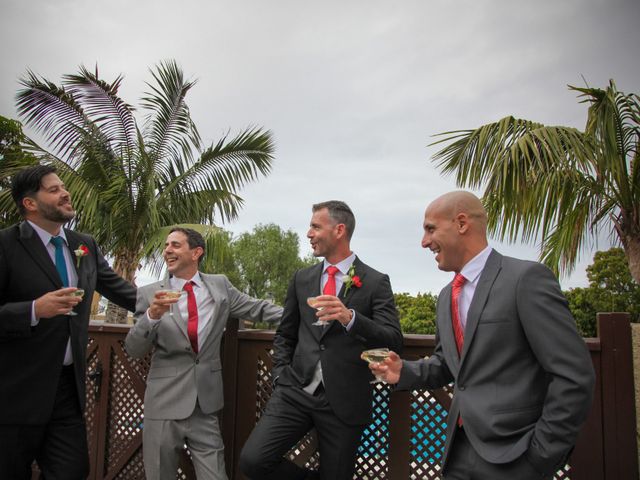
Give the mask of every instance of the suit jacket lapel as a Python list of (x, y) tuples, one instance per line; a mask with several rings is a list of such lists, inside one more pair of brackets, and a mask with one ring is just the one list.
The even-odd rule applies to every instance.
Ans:
[(81, 243), (80, 241), (80, 237), (73, 231), (65, 228), (65, 234), (68, 242), (68, 246), (70, 250), (72, 261), (73, 267), (76, 271), (77, 283), (78, 288), (82, 288), (84, 283), (83, 281), (84, 279), (80, 273), (82, 269), (83, 262), (81, 260), (78, 267), (78, 261), (75, 252), (79, 247)]
[[(356, 257), (353, 262), (354, 272), (354, 276), (358, 276), (363, 283), (366, 276), (366, 266), (361, 262), (357, 256)], [(343, 302), (347, 306), (349, 300), (352, 296), (354, 292), (358, 287), (352, 284), (348, 291), (344, 294), (346, 287), (343, 281), (341, 289), (338, 296)]]
[[(349, 301), (358, 287), (352, 284), (348, 291), (345, 293), (346, 287), (344, 281), (337, 296), (343, 303), (348, 308)], [(366, 266), (356, 257), (353, 262), (354, 268), (354, 275), (359, 276), (361, 281), (364, 283), (366, 275)], [(331, 324), (323, 328), (318, 328), (320, 331), (320, 339), (332, 328), (343, 328), (341, 325), (335, 325), (339, 322), (332, 321)]]
[(212, 344), (215, 337), (214, 330), (218, 326), (217, 324), (219, 311), (224, 297), (223, 293), (218, 290), (213, 282), (210, 282), (204, 274), (200, 273), (200, 277), (203, 284), (211, 296), (213, 301), (213, 308), (211, 316), (206, 327), (201, 333), (205, 339), (201, 344), (199, 352), (201, 354)]
[(454, 332), (453, 330), (451, 304), (451, 283), (440, 292), (438, 303), (442, 312), (443, 321), (439, 326), (439, 334), (441, 338), (441, 342), (449, 347), (445, 350), (445, 354), (448, 354), (448, 358), (452, 365), (455, 365), (456, 371), (459, 367), (461, 359), (458, 355)]
[(472, 301), (467, 314), (467, 322), (465, 328), (465, 337), (461, 360), (463, 360), (472, 342), (481, 314), (488, 299), (490, 292), (495, 280), (501, 269), (502, 255), (493, 250), (489, 256), (480, 276)]
[[(306, 299), (308, 297), (321, 295), (321, 278), (323, 271), (323, 262), (320, 262), (309, 270), (306, 278), (302, 279), (302, 283), (300, 287), (300, 291), (304, 298), (300, 299), (300, 302), (307, 306)], [(303, 322), (308, 323), (316, 339), (320, 340), (325, 330), (328, 330), (328, 328), (310, 325), (317, 320), (315, 313), (315, 309), (308, 307), (312, 312), (306, 316), (302, 313), (306, 310), (300, 311), (300, 321)]]
[(53, 262), (40, 238), (28, 222), (24, 221), (19, 225), (19, 241), (23, 246), (27, 253), (32, 257), (35, 262), (51, 280), (58, 289), (63, 286), (59, 275)]

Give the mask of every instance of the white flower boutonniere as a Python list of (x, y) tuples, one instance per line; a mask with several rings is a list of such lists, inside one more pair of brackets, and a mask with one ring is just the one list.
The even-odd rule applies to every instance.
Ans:
[(344, 296), (346, 296), (349, 290), (352, 286), (356, 288), (360, 288), (362, 286), (362, 282), (359, 276), (355, 274), (355, 267), (353, 263), (349, 269), (347, 273), (343, 278), (343, 282), (345, 286)]
[(78, 269), (80, 266), (80, 261), (82, 257), (89, 255), (89, 251), (88, 247), (83, 244), (79, 245), (78, 249), (74, 250), (74, 253), (76, 257), (76, 263)]

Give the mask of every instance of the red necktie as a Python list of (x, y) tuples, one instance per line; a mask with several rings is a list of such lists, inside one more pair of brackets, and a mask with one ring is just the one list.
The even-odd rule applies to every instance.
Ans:
[(466, 280), (460, 273), (456, 274), (452, 283), (451, 306), (452, 318), (452, 322), (455, 338), (458, 354), (460, 355), (462, 350), (464, 339), (464, 332), (460, 318), (458, 304), (458, 300), (462, 287)]
[[(458, 299), (466, 279), (466, 278), (459, 273), (455, 275), (452, 285), (452, 297), (451, 302), (452, 322), (455, 338), (458, 354), (460, 355), (462, 350), (464, 339), (464, 333), (459, 314)], [(458, 415), (457, 422), (458, 427), (462, 427), (463, 423), (462, 417)]]
[(187, 332), (192, 348), (195, 353), (198, 353), (198, 312), (195, 295), (193, 289), (193, 282), (190, 281), (185, 284), (183, 288), (187, 293), (188, 319)]
[(323, 290), (323, 295), (329, 295), (336, 296), (336, 281), (335, 276), (339, 269), (332, 265), (327, 267), (326, 271), (328, 275), (328, 278)]

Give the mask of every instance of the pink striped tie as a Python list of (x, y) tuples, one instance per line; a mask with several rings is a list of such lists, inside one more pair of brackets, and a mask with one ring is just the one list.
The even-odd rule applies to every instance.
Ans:
[(459, 273), (456, 274), (452, 283), (451, 309), (452, 315), (452, 322), (458, 354), (460, 355), (461, 353), (464, 341), (464, 333), (459, 314), (458, 299), (463, 286), (466, 280), (465, 277)]

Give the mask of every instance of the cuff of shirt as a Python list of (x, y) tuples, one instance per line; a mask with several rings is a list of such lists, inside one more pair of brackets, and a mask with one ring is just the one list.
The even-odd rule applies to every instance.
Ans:
[(349, 309), (351, 313), (351, 319), (348, 324), (342, 326), (348, 331), (352, 328), (352, 327), (355, 321), (355, 317), (356, 315), (354, 310), (353, 309)]
[(31, 326), (33, 327), (39, 324), (39, 320), (40, 319), (36, 318), (35, 311), (35, 299), (32, 303), (31, 310)]
[(161, 321), (161, 319), (156, 319), (152, 318), (149, 311), (151, 309), (147, 309), (146, 314), (151, 325), (155, 325), (157, 323)]

